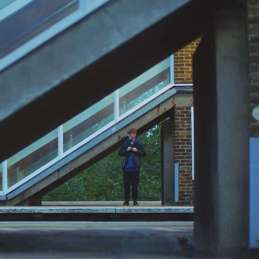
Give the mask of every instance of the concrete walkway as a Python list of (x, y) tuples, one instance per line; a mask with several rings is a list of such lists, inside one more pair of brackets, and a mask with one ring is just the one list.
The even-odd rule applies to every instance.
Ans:
[(2, 222), (0, 225), (0, 258), (10, 259), (15, 258), (38, 259), (53, 258), (145, 258), (186, 258), (179, 255), (189, 255), (191, 251), (192, 222), (186, 222), (185, 223), (155, 222), (144, 223), (138, 222), (82, 222), (37, 222), (31, 223), (19, 222)]
[[(203, 258), (212, 258), (202, 256), (195, 253), (192, 242), (192, 236), (193, 222), (0, 222), (0, 259), (38, 259), (69, 258), (100, 259), (105, 258), (110, 259), (140, 259), (161, 259), (194, 258), (198, 259)], [(241, 258), (250, 258), (246, 256)]]

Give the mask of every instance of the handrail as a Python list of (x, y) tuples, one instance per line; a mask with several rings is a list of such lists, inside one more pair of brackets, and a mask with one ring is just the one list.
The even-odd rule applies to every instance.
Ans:
[[(3, 162), (2, 166), (3, 174), (3, 190), (0, 194), (5, 195), (14, 190), (18, 187), (48, 168), (49, 167), (50, 167), (65, 157), (66, 157), (81, 147), (100, 135), (104, 132), (110, 129), (116, 125), (118, 123), (135, 112), (143, 107), (148, 103), (155, 99), (159, 96), (168, 91), (174, 88), (182, 87), (184, 88), (188, 87), (192, 87), (192, 85), (190, 84), (184, 84), (186, 85), (178, 84), (169, 84), (163, 89), (158, 92), (143, 102), (139, 105), (135, 107), (128, 112), (121, 116), (116, 120), (108, 124), (82, 141), (72, 148), (65, 152), (59, 153), (55, 160), (54, 158), (53, 160), (26, 177), (9, 188), (7, 184), (8, 180), (8, 173), (7, 160)], [(58, 144), (63, 146), (63, 141)], [(60, 130), (60, 134), (64, 133)]]
[(107, 128), (72, 152), (65, 156), (64, 156), (54, 163), (45, 168), (39, 173), (34, 175), (27, 180), (21, 183), (15, 188), (10, 189), (6, 195), (0, 195), (0, 200), (7, 200), (12, 199), (37, 183), (52, 175), (54, 173), (67, 166), (76, 159), (87, 153), (99, 144), (106, 140), (108, 138), (120, 131), (128, 125), (140, 118), (145, 114), (164, 102), (173, 96), (177, 94), (187, 94), (192, 93), (192, 85), (185, 86), (170, 84), (172, 87), (166, 91), (157, 96), (141, 107), (133, 112), (132, 111), (129, 115), (108, 128)]
[(170, 79), (169, 75), (172, 69), (169, 57), (156, 65), (149, 69), (139, 76), (104, 98), (98, 102), (54, 130), (12, 156), (2, 163), (2, 192), (7, 193), (35, 175), (36, 175), (83, 145), (111, 126), (118, 122), (145, 104), (153, 98), (167, 90)]
[(82, 147), (108, 130), (114, 130), (121, 122), (147, 105), (169, 91), (173, 88), (179, 92), (188, 90), (193, 84), (175, 84), (171, 81), (173, 68), (172, 61), (172, 57), (169, 57), (126, 84), (76, 116), (41, 138), (1, 163), (0, 169), (2, 178), (0, 184), (2, 180), (2, 188), (0, 195), (6, 195), (33, 178)]

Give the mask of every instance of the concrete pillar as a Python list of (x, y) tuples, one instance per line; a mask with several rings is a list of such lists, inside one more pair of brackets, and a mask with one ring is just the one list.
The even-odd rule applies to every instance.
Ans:
[(162, 204), (165, 205), (171, 205), (174, 201), (174, 168), (173, 147), (173, 121), (171, 117), (168, 118), (168, 119), (161, 123), (161, 148), (162, 180)]
[(195, 214), (194, 233), (196, 248), (216, 254), (232, 254), (237, 253), (247, 248), (248, 240), (248, 91), (247, 39), (245, 10), (237, 9), (232, 9), (219, 12), (215, 15), (194, 57), (194, 84), (195, 134)]
[(258, 186), (259, 182), (259, 121), (258, 113), (259, 101), (258, 95), (259, 97), (259, 46), (258, 42), (259, 28), (259, 1), (248, 0), (248, 16), (249, 50), (249, 70), (250, 92), (250, 114), (251, 112), (250, 121), (250, 174), (249, 178), (250, 184), (250, 227), (250, 238), (249, 236), (250, 244), (250, 248), (259, 249), (259, 190)]

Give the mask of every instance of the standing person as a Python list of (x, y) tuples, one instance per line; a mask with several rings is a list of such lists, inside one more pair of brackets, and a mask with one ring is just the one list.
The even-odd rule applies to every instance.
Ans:
[(128, 136), (121, 146), (119, 151), (119, 155), (125, 157), (122, 168), (123, 169), (124, 191), (124, 201), (123, 206), (129, 206), (130, 196), (130, 192), (132, 188), (133, 205), (135, 206), (139, 205), (137, 200), (138, 198), (138, 192), (139, 178), (141, 163), (141, 157), (145, 155), (145, 151), (141, 142), (137, 137), (137, 131), (135, 128), (131, 128), (128, 132)]

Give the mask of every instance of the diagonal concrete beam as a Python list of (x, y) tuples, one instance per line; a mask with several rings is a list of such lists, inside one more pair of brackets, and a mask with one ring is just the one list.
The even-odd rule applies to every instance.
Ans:
[(199, 36), (209, 13), (201, 12), (199, 1), (183, 0), (113, 0), (63, 33), (54, 38), (0, 74), (0, 161), (6, 158), (34, 140), (49, 131), (128, 81), (195, 38)]

